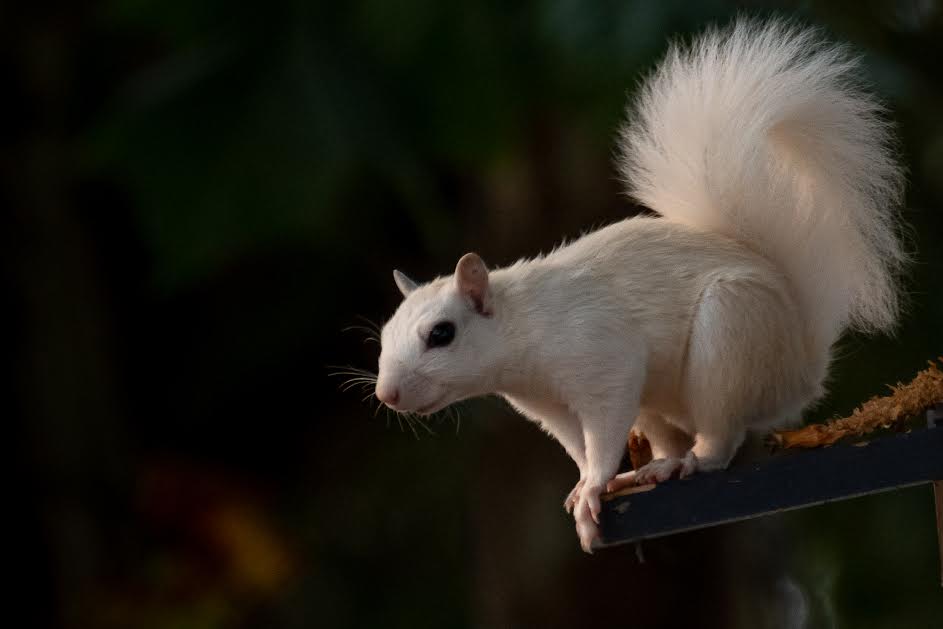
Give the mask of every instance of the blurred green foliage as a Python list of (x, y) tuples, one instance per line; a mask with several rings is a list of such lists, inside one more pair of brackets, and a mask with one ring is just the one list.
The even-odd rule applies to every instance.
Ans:
[(907, 208), (917, 261), (908, 280), (911, 308), (896, 338), (844, 340), (827, 399), (808, 419), (843, 413), (890, 382), (907, 379), (943, 349), (943, 218), (943, 74), (943, 5), (933, 0), (850, 2), (527, 1), (260, 3), (104, 0), (0, 7), (1, 74), (7, 87), (2, 154), (3, 206), (11, 208), (0, 236), (12, 286), (9, 310), (16, 320), (10, 399), (19, 476), (21, 580), (40, 597), (21, 600), (34, 625), (77, 627), (675, 626), (774, 627), (791, 578), (803, 593), (815, 627), (932, 627), (943, 615), (930, 498), (918, 488), (652, 543), (641, 566), (629, 548), (584, 558), (558, 505), (575, 475), (559, 448), (492, 400), (466, 406), (458, 435), (448, 422), (419, 440), (337, 388), (327, 365), (374, 366), (377, 348), (342, 330), (363, 315), (380, 321), (398, 302), (389, 274), (394, 265), (421, 279), (448, 271), (463, 251), (476, 249), (495, 265), (547, 249), (564, 237), (638, 211), (622, 198), (609, 155), (626, 97), (672, 39), (743, 11), (793, 15), (859, 47), (877, 89), (894, 111), (910, 176)]

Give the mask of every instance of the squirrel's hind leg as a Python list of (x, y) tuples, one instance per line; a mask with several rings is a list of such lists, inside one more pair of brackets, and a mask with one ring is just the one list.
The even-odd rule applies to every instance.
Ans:
[(652, 482), (651, 475), (656, 480), (665, 480), (681, 467), (684, 454), (693, 446), (691, 437), (669, 422), (660, 414), (652, 410), (642, 409), (633, 427), (643, 433), (649, 442), (652, 453), (652, 461), (641, 468), (616, 475), (607, 485), (607, 492), (614, 492), (630, 486)]
[(694, 445), (680, 456), (667, 457), (653, 460), (635, 472), (635, 483), (640, 485), (651, 483), (663, 482), (673, 477), (685, 478), (696, 472), (707, 472), (726, 468), (744, 440), (746, 431), (735, 426), (727, 426), (728, 430), (714, 433), (699, 432), (695, 437)]
[(692, 322), (684, 373), (683, 396), (685, 411), (683, 425), (692, 433), (693, 443), (686, 452), (651, 462), (636, 472), (637, 483), (660, 482), (672, 477), (726, 468), (743, 442), (748, 428), (757, 425), (758, 421), (781, 414), (784, 408), (793, 408), (805, 393), (804, 372), (806, 363), (801, 319), (776, 277), (767, 282), (751, 279), (717, 280), (704, 291)]

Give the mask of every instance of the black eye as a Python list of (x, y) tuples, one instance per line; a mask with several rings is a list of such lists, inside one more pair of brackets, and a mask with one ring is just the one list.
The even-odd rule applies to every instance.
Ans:
[(429, 333), (426, 345), (430, 348), (442, 347), (450, 344), (454, 338), (455, 332), (455, 327), (453, 323), (447, 321), (436, 324)]

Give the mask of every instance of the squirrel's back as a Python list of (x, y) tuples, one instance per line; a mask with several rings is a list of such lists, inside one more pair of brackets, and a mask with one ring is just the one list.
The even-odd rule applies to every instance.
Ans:
[(899, 315), (898, 278), (906, 259), (899, 235), (897, 211), (901, 199), (903, 176), (893, 148), (893, 139), (881, 105), (859, 86), (856, 62), (844, 48), (824, 43), (816, 32), (776, 21), (763, 23), (742, 20), (726, 30), (712, 30), (687, 47), (675, 45), (655, 73), (644, 83), (620, 136), (620, 167), (631, 195), (667, 219), (731, 237), (773, 261), (792, 283), (811, 344), (826, 351), (847, 326), (869, 331), (891, 329)]

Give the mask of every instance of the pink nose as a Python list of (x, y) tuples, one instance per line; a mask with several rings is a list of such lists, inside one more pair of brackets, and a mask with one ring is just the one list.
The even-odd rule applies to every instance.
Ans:
[(385, 404), (391, 406), (396, 405), (399, 401), (400, 396), (397, 388), (390, 388), (377, 386), (376, 391), (376, 397)]

